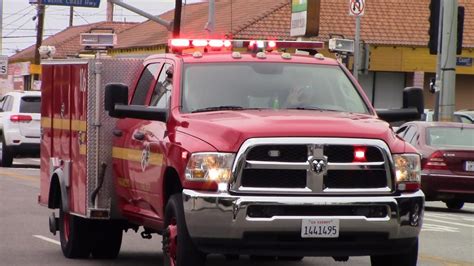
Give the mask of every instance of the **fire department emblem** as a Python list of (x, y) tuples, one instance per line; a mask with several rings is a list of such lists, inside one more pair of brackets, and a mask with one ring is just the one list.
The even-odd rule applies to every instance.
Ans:
[(149, 163), (150, 155), (150, 146), (148, 145), (146, 145), (142, 152), (141, 165), (141, 166), (143, 173), (146, 169)]

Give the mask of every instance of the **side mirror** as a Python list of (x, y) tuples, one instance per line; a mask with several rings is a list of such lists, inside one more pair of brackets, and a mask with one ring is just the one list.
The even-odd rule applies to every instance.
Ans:
[(379, 117), (384, 120), (388, 122), (405, 121), (415, 120), (419, 120), (424, 111), (424, 103), (423, 92), (422, 88), (416, 87), (406, 87), (403, 92), (403, 109), (377, 109), (376, 111)]
[(124, 84), (118, 83), (110, 83), (112, 84), (107, 84), (105, 87), (104, 107), (106, 111), (108, 111), (110, 116), (113, 117), (119, 117), (116, 111), (116, 105), (127, 105), (128, 103), (128, 86)]
[(419, 119), (424, 112), (424, 102), (423, 89), (419, 87), (406, 87), (403, 91), (403, 107), (404, 109), (411, 108), (415, 108), (418, 110), (419, 116), (416, 118)]
[(117, 118), (132, 118), (148, 120), (152, 120), (166, 122), (168, 117), (168, 110), (159, 108), (150, 107), (142, 105), (128, 105), (128, 85), (120, 84), (107, 84), (105, 88), (105, 97), (104, 104), (105, 110), (109, 112), (109, 116)]

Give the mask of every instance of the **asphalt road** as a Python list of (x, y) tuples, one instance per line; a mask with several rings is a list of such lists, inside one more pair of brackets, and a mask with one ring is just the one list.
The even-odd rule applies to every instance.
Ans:
[[(0, 168), (0, 265), (137, 265), (161, 265), (162, 258), (160, 237), (155, 234), (151, 240), (141, 239), (140, 235), (130, 231), (125, 234), (120, 255), (116, 260), (96, 261), (91, 259), (85, 260), (70, 260), (63, 257), (60, 249), (58, 235), (54, 236), (48, 231), (48, 217), (52, 210), (37, 205), (37, 197), (39, 189), (39, 159), (21, 159), (15, 160), (13, 168)], [(424, 224), (420, 239), (419, 265), (434, 266), (440, 265), (459, 266), (474, 265), (474, 204), (466, 204), (461, 211), (453, 212), (446, 209), (443, 203), (437, 202), (427, 202)], [(347, 263), (339, 263), (330, 258), (306, 258), (300, 262), (260, 262), (250, 261), (248, 257), (242, 257), (237, 261), (227, 261), (221, 256), (210, 256), (206, 265), (213, 266), (223, 265), (230, 266), (258, 265), (267, 266), (318, 265), (322, 266), (337, 265), (370, 265), (369, 257), (351, 257)]]

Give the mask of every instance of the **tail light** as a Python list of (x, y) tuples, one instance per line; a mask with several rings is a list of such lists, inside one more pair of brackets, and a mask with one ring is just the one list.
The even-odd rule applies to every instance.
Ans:
[(443, 170), (447, 170), (448, 168), (446, 163), (444, 159), (443, 153), (441, 151), (437, 151), (433, 153), (432, 153), (428, 159), (427, 159), (425, 165), (424, 163), (423, 169)]
[(396, 185), (398, 191), (405, 192), (414, 192), (419, 190), (421, 186), (421, 167), (420, 156), (417, 154), (397, 154), (393, 156), (393, 160), (395, 165)]
[(29, 115), (13, 115), (11, 116), (10, 117), (10, 121), (15, 123), (24, 122), (28, 122), (32, 121), (32, 117)]

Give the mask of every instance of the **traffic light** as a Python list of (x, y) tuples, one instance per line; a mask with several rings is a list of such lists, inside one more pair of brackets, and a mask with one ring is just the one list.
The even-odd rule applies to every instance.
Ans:
[(429, 32), (429, 41), (428, 45), (430, 54), (437, 54), (438, 44), (438, 34), (440, 23), (441, 1), (443, 0), (431, 0), (429, 8), (430, 10), (429, 25), (430, 23), (428, 34)]

